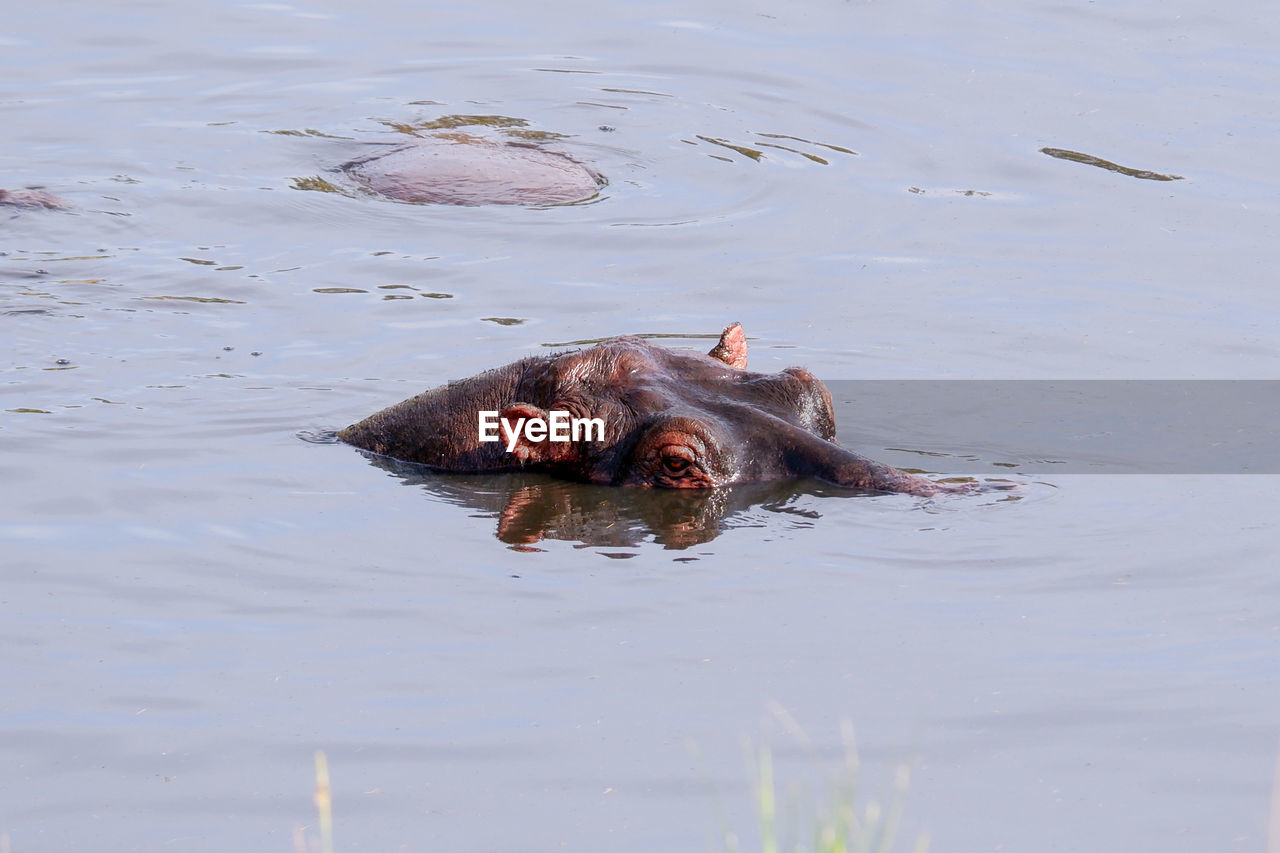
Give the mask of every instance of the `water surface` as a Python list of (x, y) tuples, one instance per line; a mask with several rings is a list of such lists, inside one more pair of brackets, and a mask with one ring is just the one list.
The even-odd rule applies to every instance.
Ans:
[[(751, 846), (757, 830), (739, 738), (773, 739), (781, 781), (825, 775), (841, 760), (840, 719), (855, 722), (868, 788), (880, 788), (898, 761), (915, 762), (903, 834), (929, 830), (935, 850), (1264, 850), (1279, 731), (1275, 476), (1033, 474), (1007, 469), (1023, 486), (1016, 500), (846, 496), (817, 485), (739, 490), (702, 501), (611, 493), (531, 478), (421, 479), (384, 471), (348, 447), (300, 441), (298, 432), (334, 429), (428, 387), (568, 342), (643, 332), (695, 347), (736, 319), (749, 331), (755, 370), (803, 365), (824, 379), (1277, 379), (1276, 22), (1265, 5), (1129, 4), (874, 2), (399, 6), (383, 3), (71, 3), (10, 9), (0, 42), (0, 187), (41, 186), (73, 203), (69, 212), (0, 208), (0, 609), (0, 832), (15, 850), (291, 850), (293, 827), (311, 823), (312, 751), (329, 753), (341, 850), (715, 850), (726, 827)], [(295, 189), (408, 125), (457, 114), (515, 117), (609, 179), (594, 203), (537, 209), (435, 207)], [(923, 431), (960, 459), (939, 422), (860, 433), (856, 406), (841, 404), (841, 441), (877, 458)], [(1181, 180), (1159, 181), (1043, 153), (1047, 147)], [(545, 515), (502, 528), (504, 508), (533, 494)], [(806, 750), (776, 725), (780, 705), (814, 740)]]

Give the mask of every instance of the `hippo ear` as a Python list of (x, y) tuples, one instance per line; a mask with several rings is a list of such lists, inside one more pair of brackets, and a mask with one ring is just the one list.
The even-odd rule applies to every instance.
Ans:
[(708, 355), (738, 369), (745, 369), (747, 365), (747, 341), (745, 333), (741, 325), (735, 322), (724, 330), (717, 345), (710, 350)]
[[(547, 411), (530, 403), (516, 402), (504, 408), (499, 415), (500, 426), (499, 433), (504, 449), (510, 447), (510, 453), (521, 462), (531, 464), (565, 462), (573, 460), (577, 454), (576, 443), (564, 441), (551, 441), (545, 428), (550, 419)], [(541, 421), (544, 428), (533, 439), (525, 428), (535, 419)]]

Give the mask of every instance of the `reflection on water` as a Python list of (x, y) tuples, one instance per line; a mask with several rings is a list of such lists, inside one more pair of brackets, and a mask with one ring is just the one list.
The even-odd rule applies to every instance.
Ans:
[[(775, 142), (754, 142), (754, 147), (742, 144), (738, 144), (726, 139), (710, 137), (702, 134), (695, 134), (696, 139), (709, 144), (729, 149), (755, 162), (759, 162), (766, 158), (766, 153), (760, 148), (770, 148), (795, 154), (820, 165), (829, 165), (829, 160), (816, 154), (804, 151), (792, 146), (785, 145)], [(857, 152), (843, 146), (810, 140), (788, 134), (757, 132), (754, 135), (774, 139), (786, 139), (814, 146), (818, 146), (848, 155), (856, 155)], [(729, 159), (712, 154), (712, 156), (725, 161)], [(686, 140), (690, 144), (697, 143)]]
[[(674, 551), (710, 542), (728, 530), (742, 528), (773, 528), (781, 521), (789, 528), (811, 528), (823, 515), (813, 505), (815, 499), (877, 497), (912, 501), (915, 507), (934, 509), (938, 501), (841, 488), (816, 481), (783, 480), (740, 484), (712, 489), (659, 489), (614, 487), (561, 480), (542, 473), (457, 474), (445, 472), (360, 450), (371, 464), (400, 478), (405, 485), (421, 487), (431, 498), (471, 510), (475, 515), (497, 519), (496, 537), (518, 550), (538, 550), (530, 546), (544, 539), (571, 541), (585, 547), (635, 547), (649, 541)], [(980, 487), (981, 500), (1006, 502), (1022, 500), (1025, 486), (989, 480)], [(312, 443), (339, 443), (334, 431), (299, 432), (298, 437)], [(949, 482), (974, 481), (961, 477)]]
[(1089, 165), (1140, 179), (1160, 181), (1170, 181), (1183, 180), (1182, 176), (1155, 172), (1147, 170), (1123, 166), (1090, 154), (1064, 149), (1046, 147), (1039, 149), (1042, 153), (1055, 158)]
[[(432, 497), (497, 519), (496, 538), (521, 550), (543, 539), (566, 540), (590, 547), (635, 547), (648, 540), (676, 551), (712, 541), (724, 531), (736, 527), (760, 525), (752, 510), (785, 514), (805, 527), (822, 516), (816, 510), (796, 506), (807, 496), (830, 493), (829, 487), (786, 481), (738, 485), (715, 489), (648, 489), (611, 487), (558, 480), (542, 474), (450, 474), (383, 456), (365, 453), (371, 464), (400, 477), (405, 485), (420, 486)], [(841, 490), (840, 494), (864, 494)]]

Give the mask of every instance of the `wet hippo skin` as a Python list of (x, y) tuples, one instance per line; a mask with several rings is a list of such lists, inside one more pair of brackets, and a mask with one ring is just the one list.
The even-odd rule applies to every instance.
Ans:
[(48, 192), (37, 189), (28, 189), (10, 190), (0, 189), (0, 204), (15, 207), (42, 208), (58, 210), (65, 209), (70, 206), (66, 201)]
[(526, 143), (496, 141), (457, 131), (430, 135), (344, 164), (341, 169), (364, 188), (395, 200), (423, 204), (469, 205), (554, 205), (584, 201), (598, 194), (603, 178), (565, 154)]
[[(338, 433), (342, 441), (375, 453), (448, 471), (467, 473), (536, 468), (567, 479), (613, 485), (695, 489), (809, 476), (843, 487), (929, 496), (944, 491), (968, 491), (968, 486), (940, 484), (863, 457), (837, 445), (833, 405), (825, 385), (806, 370), (792, 367), (772, 375), (746, 371), (747, 341), (741, 325), (732, 324), (708, 354), (664, 348), (635, 337), (620, 337), (580, 351), (530, 358), (428, 391), (374, 414)], [(555, 410), (576, 418), (600, 418), (604, 436), (557, 442), (519, 429), (522, 420), (548, 419)], [(480, 441), (480, 417), (484, 411), (496, 413), (498, 441)]]

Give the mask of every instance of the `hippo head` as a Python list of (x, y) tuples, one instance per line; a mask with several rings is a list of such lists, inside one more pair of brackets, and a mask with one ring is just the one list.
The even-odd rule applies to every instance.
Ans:
[(449, 471), (473, 472), (536, 468), (564, 478), (602, 484), (697, 489), (794, 477), (813, 477), (844, 487), (927, 495), (953, 489), (860, 456), (836, 445), (833, 404), (824, 384), (802, 368), (789, 368), (773, 375), (746, 371), (747, 343), (741, 325), (732, 324), (708, 354), (667, 349), (634, 337), (620, 337), (584, 350), (526, 359), (410, 398), (340, 431), (340, 440), (372, 452)]

